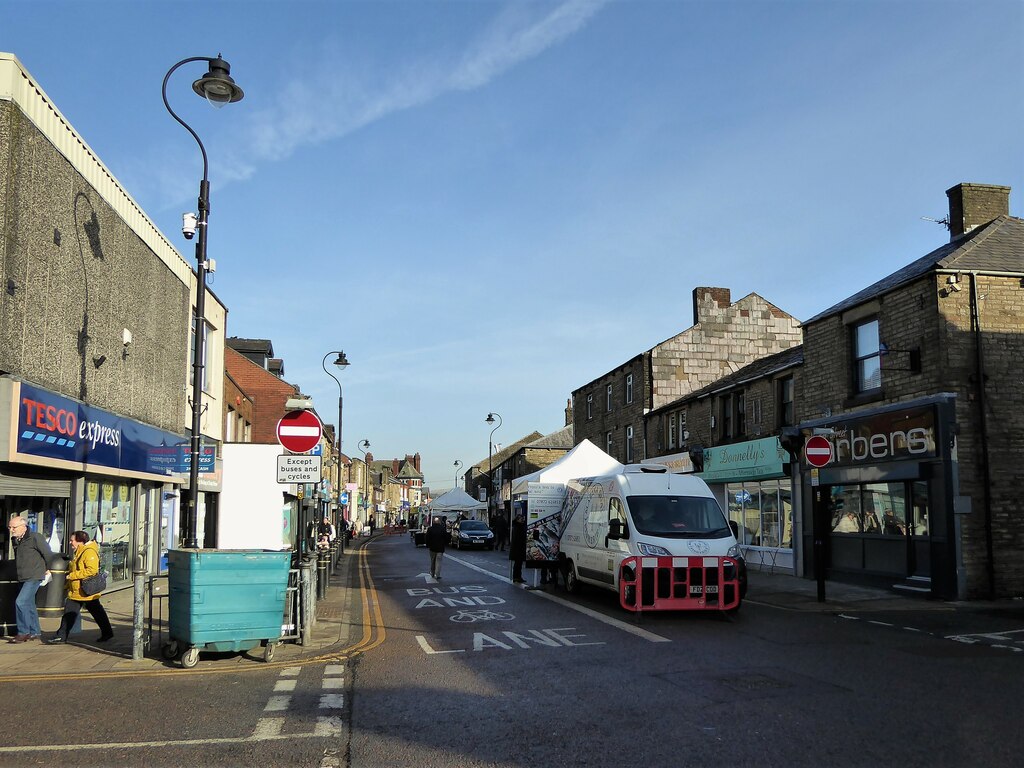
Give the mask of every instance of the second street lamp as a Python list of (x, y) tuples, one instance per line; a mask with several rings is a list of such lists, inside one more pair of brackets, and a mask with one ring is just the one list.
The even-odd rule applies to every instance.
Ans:
[[(339, 390), (338, 411), (338, 421), (335, 436), (335, 452), (337, 459), (337, 475), (338, 481), (335, 491), (338, 502), (337, 506), (341, 516), (339, 524), (343, 523), (347, 525), (340, 501), (341, 495), (341, 462), (342, 440), (343, 395), (341, 380), (326, 368), (327, 358), (333, 355), (338, 355), (332, 364), (343, 370), (350, 364), (343, 351), (333, 351), (328, 353), (323, 357), (322, 366), (325, 372), (336, 381)], [(346, 531), (342, 530), (340, 550), (345, 550)]]
[(460, 460), (456, 460), (453, 465), (455, 468), (455, 477), (453, 487), (454, 490), (458, 485), (458, 477), (459, 471), (464, 464)]
[(488, 487), (489, 485), (488, 500), (488, 515), (490, 515), (494, 488), (492, 463), (493, 437), (494, 432), (501, 426), (502, 420), (500, 415), (494, 412), (489, 412), (484, 422), (491, 424), (497, 419), (497, 424), (491, 431), (489, 441)]
[(367, 509), (368, 505), (367, 493), (369, 469), (366, 459), (366, 453), (371, 446), (367, 438), (358, 443), (358, 448), (363, 454), (363, 497), (362, 501), (363, 507), (363, 517), (360, 524), (366, 524), (368, 517)]
[(199, 190), (197, 215), (185, 214), (182, 231), (187, 240), (198, 235), (196, 247), (197, 273), (197, 284), (194, 326), (193, 376), (191, 405), (192, 413), (189, 478), (189, 499), (182, 532), (184, 549), (198, 549), (197, 528), (198, 480), (201, 446), (203, 375), (205, 364), (205, 310), (207, 259), (207, 228), (210, 205), (209, 200), (208, 160), (205, 148), (195, 131), (171, 109), (167, 96), (167, 83), (174, 71), (184, 64), (200, 61), (208, 62), (208, 73), (192, 84), (193, 90), (216, 107), (242, 100), (244, 93), (230, 76), (230, 65), (219, 56), (215, 57), (190, 57), (176, 63), (165, 75), (162, 86), (163, 102), (169, 114), (192, 135), (200, 149), (203, 161), (203, 175)]

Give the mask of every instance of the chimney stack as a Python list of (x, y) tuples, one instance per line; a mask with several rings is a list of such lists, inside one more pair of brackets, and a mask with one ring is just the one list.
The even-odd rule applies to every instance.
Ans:
[(567, 401), (567, 405), (565, 409), (565, 426), (573, 425), (573, 416), (572, 399), (568, 397)]
[(969, 183), (961, 183), (946, 191), (949, 203), (949, 227), (951, 241), (963, 236), (978, 227), (988, 223), (1000, 216), (1009, 214), (1009, 199), (1010, 187)]
[(709, 299), (715, 303), (719, 308), (726, 308), (731, 305), (731, 291), (727, 288), (705, 287), (698, 287), (693, 290), (693, 324), (697, 326), (704, 318), (700, 308), (701, 302)]

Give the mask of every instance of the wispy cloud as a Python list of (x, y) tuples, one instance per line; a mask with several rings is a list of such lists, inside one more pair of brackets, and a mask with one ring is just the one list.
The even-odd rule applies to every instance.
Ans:
[(480, 35), (467, 45), (462, 55), (448, 61), (417, 61), (377, 84), (327, 65), (315, 80), (296, 77), (283, 87), (276, 104), (252, 117), (246, 136), (226, 165), (217, 169), (219, 181), (244, 180), (256, 173), (261, 163), (284, 160), (301, 147), (338, 139), (395, 113), (421, 106), (451, 92), (480, 89), (511, 69), (562, 42), (583, 28), (608, 0), (569, 0), (554, 7), (547, 3), (534, 5), (512, 4), (504, 8)]

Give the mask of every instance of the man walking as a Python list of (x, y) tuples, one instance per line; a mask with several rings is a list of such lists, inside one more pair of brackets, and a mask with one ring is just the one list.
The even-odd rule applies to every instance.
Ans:
[(527, 527), (522, 513), (517, 513), (511, 525), (511, 533), (509, 547), (509, 559), (513, 561), (512, 578), (513, 583), (525, 583), (522, 574), (523, 565), (526, 558), (526, 549)]
[(441, 567), (446, 544), (448, 539), (448, 534), (440, 517), (435, 517), (433, 523), (425, 533), (425, 543), (430, 553), (430, 575), (436, 579), (441, 581)]
[(508, 540), (508, 524), (503, 514), (499, 512), (496, 517), (491, 527), (495, 534), (496, 538), (496, 545), (501, 551), (505, 551)]
[(16, 610), (17, 635), (9, 642), (22, 643), (39, 639), (41, 632), (36, 604), (36, 594), (44, 577), (49, 574), (48, 563), (53, 554), (45, 539), (40, 533), (28, 530), (27, 520), (20, 516), (10, 518), (8, 527), (14, 546), (17, 578), (21, 585), (18, 596), (15, 602)]

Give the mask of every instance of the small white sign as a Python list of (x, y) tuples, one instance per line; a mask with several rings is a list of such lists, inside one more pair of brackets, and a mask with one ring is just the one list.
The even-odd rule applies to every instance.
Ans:
[(321, 479), (321, 468), (322, 456), (318, 456), (302, 454), (278, 455), (277, 472), (277, 482), (282, 484), (301, 483), (318, 483)]

